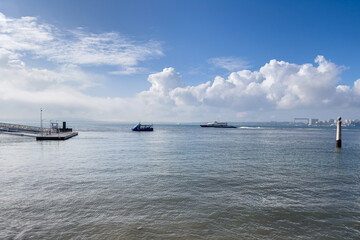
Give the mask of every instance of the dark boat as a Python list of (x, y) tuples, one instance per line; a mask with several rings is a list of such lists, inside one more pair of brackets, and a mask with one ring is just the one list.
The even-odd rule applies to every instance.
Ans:
[(131, 129), (133, 130), (131, 131), (153, 131), (153, 127), (152, 123), (151, 125), (144, 125), (140, 123), (139, 123)]
[(204, 127), (220, 128), (237, 128), (234, 126), (228, 125), (228, 123), (226, 122), (219, 122), (215, 121), (214, 123), (209, 123), (201, 125), (199, 126)]

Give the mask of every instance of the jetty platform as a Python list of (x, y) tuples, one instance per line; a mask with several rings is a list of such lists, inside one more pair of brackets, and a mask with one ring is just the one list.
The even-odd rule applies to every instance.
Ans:
[(78, 135), (78, 132), (62, 132), (58, 133), (55, 133), (47, 135), (42, 135), (36, 136), (36, 140), (40, 141), (45, 140), (66, 140), (73, 137)]
[(66, 140), (73, 137), (78, 135), (78, 132), (72, 131), (72, 128), (67, 128), (66, 126), (66, 122), (63, 122), (63, 127), (59, 128), (57, 123), (51, 123), (51, 128), (43, 128), (32, 126), (21, 125), (17, 124), (5, 123), (0, 123), (0, 133), (19, 136), (34, 137), (38, 140)]

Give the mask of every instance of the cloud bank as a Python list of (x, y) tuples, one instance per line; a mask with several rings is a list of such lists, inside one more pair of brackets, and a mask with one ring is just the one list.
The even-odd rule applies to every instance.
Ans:
[[(300, 65), (283, 61), (271, 60), (256, 71), (244, 70), (233, 72), (226, 78), (218, 76), (213, 80), (194, 86), (183, 86), (179, 80), (180, 74), (176, 72), (174, 68), (165, 68), (162, 72), (150, 75), (148, 80), (152, 83), (152, 87), (147, 91), (138, 94), (138, 98), (153, 105), (158, 104), (167, 104), (172, 110), (177, 109), (190, 115), (198, 115), (201, 111), (205, 117), (209, 115), (215, 118), (219, 115), (210, 114), (211, 111), (223, 113), (233, 120), (242, 119), (248, 115), (255, 115), (261, 112), (288, 112), (294, 114), (298, 111), (320, 111), (327, 110), (331, 114), (332, 110), (346, 109), (358, 106), (360, 94), (360, 79), (354, 82), (354, 86), (339, 85), (339, 75), (343, 68), (327, 60), (322, 56), (317, 56), (313, 64), (308, 63)], [(287, 118), (292, 119), (293, 115)], [(337, 112), (333, 112), (336, 117)]]
[[(256, 70), (248, 70), (245, 63), (233, 58), (213, 58), (211, 63), (232, 71), (226, 78), (218, 75), (213, 79), (197, 85), (185, 85), (181, 75), (172, 67), (168, 67), (159, 72), (150, 74), (147, 80), (151, 85), (149, 89), (139, 92), (132, 98), (112, 97), (96, 97), (86, 93), (88, 89), (93, 89), (106, 80), (106, 73), (100, 74), (85, 72), (81, 66), (115, 66), (119, 69), (112, 74), (132, 74), (141, 69), (140, 62), (163, 55), (160, 44), (154, 41), (136, 42), (123, 37), (118, 33), (105, 33), (95, 34), (79, 29), (71, 31), (62, 31), (50, 25), (39, 23), (38, 19), (33, 17), (23, 17), (19, 19), (9, 18), (0, 13), (0, 119), (19, 118), (37, 118), (40, 107), (45, 109), (45, 114), (50, 118), (76, 118), (100, 120), (132, 121), (203, 121), (222, 120), (231, 121), (280, 119), (290, 120), (300, 114), (312, 112), (326, 114), (334, 119), (342, 109), (351, 112), (359, 107), (360, 99), (360, 79), (356, 80), (352, 86), (340, 85), (340, 74), (343, 68), (321, 56), (316, 57), (314, 63), (296, 64), (273, 59)], [(28, 66), (29, 57), (43, 60), (49, 63), (57, 63), (55, 68)]]
[(41, 105), (46, 108), (50, 115), (67, 116), (100, 120), (133, 121), (203, 121), (210, 119), (227, 118), (231, 120), (246, 120), (246, 116), (251, 116), (262, 112), (291, 111), (306, 109), (312, 110), (331, 109), (335, 107), (347, 108), (357, 106), (360, 99), (360, 79), (354, 82), (354, 86), (338, 85), (341, 68), (319, 55), (315, 60), (316, 65), (310, 64), (297, 65), (282, 61), (272, 60), (256, 71), (244, 70), (229, 74), (227, 78), (217, 76), (213, 81), (209, 81), (193, 86), (186, 86), (181, 80), (181, 75), (173, 67), (165, 68), (160, 72), (149, 75), (148, 80), (152, 85), (149, 89), (141, 92), (132, 98), (107, 98), (95, 97), (82, 93), (83, 85), (89, 84), (83, 80), (93, 78), (74, 67), (72, 72), (52, 71), (44, 69), (28, 68), (23, 62), (13, 59), (11, 53), (1, 50), (0, 55), (0, 105), (3, 110), (0, 116), (5, 117), (9, 114), (14, 117), (34, 114)]

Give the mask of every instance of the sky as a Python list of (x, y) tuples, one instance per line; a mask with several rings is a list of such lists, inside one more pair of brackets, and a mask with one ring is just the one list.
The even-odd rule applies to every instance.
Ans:
[(193, 122), (226, 121), (232, 122), (253, 121), (291, 121), (296, 117), (334, 119), (340, 115), (345, 119), (359, 119), (360, 97), (360, 1), (310, 1), (254, 0), (250, 1), (190, 0), (153, 1), (125, 0), (65, 0), (59, 1), (37, 0), (1, 0), (0, 8), (0, 121), (15, 119), (37, 119), (42, 107), (45, 118), (64, 120), (76, 119), (127, 122)]

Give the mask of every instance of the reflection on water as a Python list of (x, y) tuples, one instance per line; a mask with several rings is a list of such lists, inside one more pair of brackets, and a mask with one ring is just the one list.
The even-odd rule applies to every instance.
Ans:
[(37, 142), (31, 138), (0, 135), (0, 230), (0, 239), (68, 239), (81, 237), (87, 239), (261, 239), (354, 239), (360, 236), (360, 130), (348, 130), (343, 132), (343, 149), (335, 149), (335, 129), (291, 129), (271, 128), (205, 129), (195, 126), (157, 125), (153, 133), (135, 133), (130, 131), (131, 125), (125, 125), (92, 123), (79, 128), (79, 136), (64, 142)]

